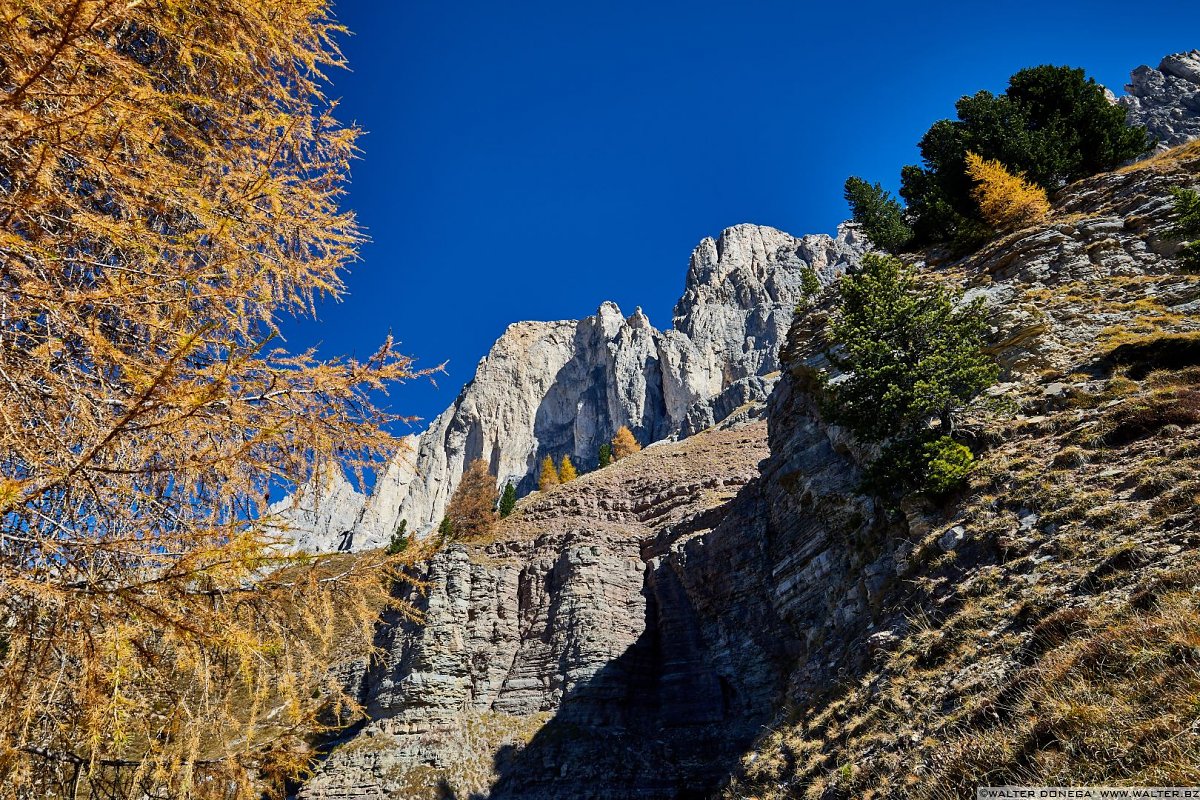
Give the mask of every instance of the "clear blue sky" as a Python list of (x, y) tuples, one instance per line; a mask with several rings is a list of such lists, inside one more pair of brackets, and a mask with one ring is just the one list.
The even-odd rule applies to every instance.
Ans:
[(840, 187), (854, 173), (895, 189), (900, 165), (916, 161), (915, 141), (934, 120), (952, 115), (956, 98), (982, 88), (1000, 92), (1017, 68), (1044, 63), (1078, 65), (1120, 94), (1132, 68), (1200, 45), (1200, 4), (1160, 1), (1147, 12), (1128, 2), (884, 3), (716, 2), (465, 2), (341, 0), (334, 8), (354, 34), (343, 43), (353, 71), (334, 73), (333, 95), (342, 98), (340, 117), (366, 129), (347, 200), (373, 237), (349, 275), (349, 294), (341, 304), (323, 303), (319, 321), (286, 326), (293, 348), (321, 342), (321, 352), (368, 354), (390, 330), (424, 366), (449, 361), (437, 388), (424, 381), (397, 386), (388, 402), (394, 411), (431, 418), (448, 406), (506, 324), (523, 319), (574, 319), (591, 313), (608, 298), (629, 314), (640, 304), (657, 327), (669, 327), (672, 306), (681, 293), (689, 254), (701, 238), (743, 221), (771, 225), (796, 234), (832, 231), (847, 214)]

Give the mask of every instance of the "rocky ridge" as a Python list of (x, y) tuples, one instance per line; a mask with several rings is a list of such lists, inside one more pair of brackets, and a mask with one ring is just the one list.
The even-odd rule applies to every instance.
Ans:
[(1127, 94), (1116, 101), (1127, 109), (1128, 120), (1132, 124), (1144, 126), (1159, 141), (1159, 150), (1178, 145), (1200, 136), (1200, 49), (1171, 55), (1164, 58), (1156, 69), (1143, 65), (1133, 71), (1130, 83), (1125, 87)]
[(454, 545), (425, 563), (419, 573), (430, 585), (423, 628), (392, 620), (381, 629), (382, 662), (353, 671), (349, 683), (370, 712), (370, 722), (330, 754), (304, 791), (304, 797), (630, 798), (937, 797), (971, 795), (980, 775), (1012, 784), (1187, 784), (1200, 778), (1194, 704), (1200, 636), (1200, 480), (1200, 278), (1178, 271), (1169, 189), (1200, 184), (1200, 149), (1194, 145), (1064, 188), (1045, 222), (1001, 237), (965, 260), (925, 263), (924, 272), (988, 302), (992, 348), (1005, 374), (963, 426), (975, 436), (981, 464), (964, 493), (937, 504), (913, 500), (891, 510), (858, 493), (862, 449), (845, 432), (822, 421), (813, 370), (822, 366), (828, 297), (794, 320), (785, 339), (765, 430), (743, 407), (717, 426), (525, 500), (490, 541)]
[(594, 467), (599, 446), (626, 424), (643, 444), (692, 433), (716, 423), (736, 408), (766, 398), (779, 367), (777, 352), (801, 297), (800, 276), (809, 268), (826, 284), (859, 258), (866, 244), (852, 224), (841, 227), (836, 238), (818, 234), (797, 238), (769, 227), (740, 224), (700, 243), (691, 256), (684, 295), (676, 306), (673, 328), (657, 331), (640, 309), (626, 318), (614, 303), (603, 303), (595, 315), (576, 321), (514, 323), (498, 339), (453, 404), (420, 435), (406, 438), (401, 454), (382, 473), (369, 497), (332, 480), (329, 492), (315, 492), (310, 488), (271, 507), (298, 546), (320, 551), (367, 549), (384, 545), (402, 518), (417, 532), (429, 531), (441, 517), (466, 464), (484, 457), (501, 484), (513, 480), (522, 494), (535, 489), (535, 471), (544, 455), (570, 455), (577, 466)]
[[(612, 783), (653, 789), (655, 797), (706, 789), (730, 768), (769, 711), (778, 669), (746, 657), (745, 636), (758, 637), (759, 652), (775, 649), (771, 626), (758, 623), (725, 632), (723, 647), (703, 644), (719, 631), (702, 629), (715, 617), (716, 606), (699, 610), (689, 598), (700, 575), (679, 569), (689, 544), (727, 536), (763, 510), (754, 486), (760, 460), (767, 455), (765, 423), (756, 420), (709, 430), (681, 442), (657, 444), (604, 470), (523, 500), (490, 541), (450, 546), (424, 563), (419, 574), (429, 590), (406, 596), (426, 615), (423, 626), (399, 621), (384, 627), (379, 641), (386, 654), (380, 664), (355, 674), (356, 689), (371, 719), (349, 742), (335, 749), (303, 792), (303, 798), (430, 797), (443, 785), (458, 793), (493, 791), (491, 796), (532, 798), (611, 796), (585, 787)], [(743, 509), (744, 520), (724, 534), (718, 531), (732, 506)], [(702, 741), (704, 759), (685, 755)]]

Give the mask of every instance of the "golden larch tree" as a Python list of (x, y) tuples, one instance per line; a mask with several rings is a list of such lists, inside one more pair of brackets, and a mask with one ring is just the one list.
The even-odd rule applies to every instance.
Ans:
[(969, 151), (966, 156), (968, 176), (977, 183), (972, 190), (972, 196), (979, 205), (984, 220), (998, 229), (1009, 229), (1035, 222), (1049, 213), (1050, 205), (1045, 190), (1020, 176), (1011, 173), (997, 160), (987, 160)]
[(349, 711), (330, 662), (367, 656), (376, 611), (390, 601), (379, 573), (405, 556), (374, 555), (317, 560), (286, 557), (267, 503), (272, 488), (327, 485), (335, 470), (361, 471), (395, 452), (370, 394), (412, 374), (412, 364), (388, 342), (363, 362), (279, 350), (279, 322), (342, 292), (344, 271), (362, 237), (354, 217), (339, 207), (357, 132), (338, 124), (322, 91), (326, 69), (343, 64), (327, 1), (22, 0), (2, 3), (0, 31), (0, 562), (0, 785), (9, 796), (250, 797), (284, 793), (284, 782), (307, 768), (310, 735)]
[(613, 438), (611, 443), (612, 447), (612, 459), (618, 460), (637, 452), (642, 449), (640, 444), (627, 426), (622, 426), (616, 433)]
[(578, 477), (577, 471), (568, 455), (564, 455), (561, 460), (558, 472), (560, 483), (566, 483), (571, 481)]
[(448, 504), (446, 518), (456, 539), (481, 538), (492, 531), (497, 517), (496, 509), (499, 497), (495, 478), (491, 473), (486, 460), (478, 457), (468, 465)]
[(545, 491), (561, 483), (559, 475), (552, 456), (548, 455), (542, 460), (539, 477), (538, 487), (540, 491)]

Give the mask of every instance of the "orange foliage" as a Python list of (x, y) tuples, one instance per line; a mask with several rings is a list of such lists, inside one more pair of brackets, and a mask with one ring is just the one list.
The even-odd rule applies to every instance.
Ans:
[(255, 797), (274, 792), (306, 765), (308, 735), (322, 727), (321, 708), (348, 708), (329, 661), (368, 653), (375, 610), (388, 599), (378, 572), (397, 564), (383, 555), (309, 563), (280, 555), (266, 502), (271, 486), (324, 484), (322, 473), (376, 463), (396, 448), (368, 396), (389, 381), (412, 376), (411, 362), (386, 343), (366, 361), (330, 360), (273, 349), (282, 317), (311, 311), (316, 297), (341, 293), (343, 270), (362, 238), (353, 216), (338, 207), (357, 131), (338, 125), (321, 91), (322, 69), (342, 64), (327, 0), (208, 2), (165, 0), (26, 0), (4, 3), (0, 31), (0, 568), (0, 786), (17, 796), (111, 795), (193, 797)]
[(612, 451), (614, 460), (618, 460), (641, 450), (641, 446), (627, 426), (622, 426), (616, 433), (612, 441)]
[(966, 157), (968, 176), (978, 184), (972, 189), (972, 196), (979, 205), (984, 220), (996, 228), (1006, 229), (1032, 223), (1046, 215), (1051, 209), (1045, 190), (1021, 177), (1008, 172), (1000, 162), (995, 160), (985, 160), (975, 153), (968, 152)]
[(446, 515), (449, 520), (456, 539), (478, 538), (490, 533), (495, 523), (498, 498), (496, 481), (484, 459), (478, 458), (471, 462), (455, 490), (449, 502)]
[(545, 491), (561, 483), (553, 458), (548, 454), (543, 460), (540, 471), (538, 487), (540, 491)]
[(575, 479), (578, 475), (577, 471), (568, 455), (564, 455), (561, 460), (558, 472), (560, 483), (566, 483)]

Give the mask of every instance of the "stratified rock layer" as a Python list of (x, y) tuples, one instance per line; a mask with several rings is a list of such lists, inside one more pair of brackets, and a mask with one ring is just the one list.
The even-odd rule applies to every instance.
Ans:
[[(488, 791), (493, 798), (675, 797), (681, 791), (703, 792), (717, 784), (768, 714), (783, 657), (781, 630), (759, 601), (762, 587), (748, 571), (737, 570), (732, 580), (720, 577), (731, 565), (765, 563), (757, 543), (742, 551), (741, 541), (760, 537), (765, 512), (755, 482), (759, 461), (767, 455), (764, 422), (707, 431), (683, 442), (658, 444), (600, 471), (522, 501), (516, 513), (500, 525), (494, 544), (453, 546), (429, 559), (419, 575), (429, 586), (427, 595), (409, 597), (425, 614), (424, 626), (395, 622), (380, 635), (386, 656), (358, 687), (372, 720), (354, 739), (334, 750), (304, 791), (305, 798), (428, 797), (442, 784), (459, 793)], [(742, 620), (720, 619), (719, 606), (744, 612)]]
[[(1104, 630), (1087, 632), (1088, 614), (1147, 614), (1169, 589), (1194, 596), (1200, 569), (1200, 522), (1195, 514), (1200, 420), (1180, 414), (1149, 427), (1136, 409), (1192, 399), (1200, 356), (1200, 280), (1179, 271), (1170, 189), (1200, 182), (1200, 158), (1181, 154), (1079, 182), (1061, 192), (1051, 218), (997, 239), (961, 262), (925, 265), (924, 273), (986, 301), (990, 344), (1005, 373), (989, 404), (963, 420), (977, 434), (982, 463), (971, 485), (939, 506), (913, 497), (890, 510), (859, 493), (864, 447), (820, 417), (813, 370), (824, 365), (828, 298), (792, 322), (778, 362), (763, 360), (724, 376), (712, 405), (726, 421), (681, 441), (661, 444), (563, 486), (525, 498), (489, 542), (454, 545), (423, 564), (425, 626), (386, 619), (378, 641), (387, 655), (374, 667), (346, 671), (372, 719), (331, 753), (302, 793), (305, 798), (486, 798), (642, 800), (715, 796), (778, 798), (808, 795), (925, 797), (972, 792), (980, 776), (1049, 781), (1085, 759), (1031, 759), (1028, 742), (1046, 742), (1038, 685), (1072, 637), (1096, 634), (1081, 655), (1166, 652), (1150, 695), (1185, 699), (1102, 755), (1102, 778), (1133, 782), (1141, 773), (1109, 752), (1185, 752), (1184, 767), (1196, 764), (1194, 691), (1175, 691), (1196, 673), (1173, 627), (1164, 640), (1108, 651)], [(735, 330), (729, 339), (703, 333), (715, 364), (739, 334), (748, 340), (773, 325), (769, 314), (741, 328), (718, 320), (731, 297), (697, 290), (678, 315), (676, 334)], [(768, 402), (768, 422), (754, 421), (751, 383), (777, 366), (781, 373)], [(696, 286), (721, 273), (717, 243), (692, 260)], [(1085, 757), (1090, 738), (1060, 725), (1055, 736), (1068, 737)], [(708, 418), (684, 413), (680, 429), (699, 430)], [(1122, 719), (1093, 713), (1095, 735)]]
[(426, 532), (440, 519), (466, 465), (476, 458), (486, 459), (501, 485), (514, 481), (523, 495), (536, 487), (536, 469), (545, 455), (569, 455), (583, 469), (596, 465), (598, 449), (622, 426), (628, 426), (643, 444), (692, 433), (716, 423), (748, 403), (764, 401), (779, 368), (778, 349), (801, 298), (800, 278), (810, 268), (826, 284), (858, 259), (866, 244), (851, 225), (843, 226), (836, 239), (821, 234), (796, 238), (767, 226), (738, 225), (700, 243), (692, 255), (684, 295), (676, 306), (673, 329), (657, 331), (640, 309), (626, 318), (614, 303), (604, 303), (595, 315), (579, 321), (521, 322), (510, 326), (478, 365), (475, 376), (449, 407), (386, 468), (370, 497), (342, 492), (329, 497), (328, 509), (307, 493), (302, 514), (292, 514), (290, 498), (273, 509), (297, 530), (293, 537), (316, 550), (358, 550), (383, 545), (403, 518), (411, 531)]

